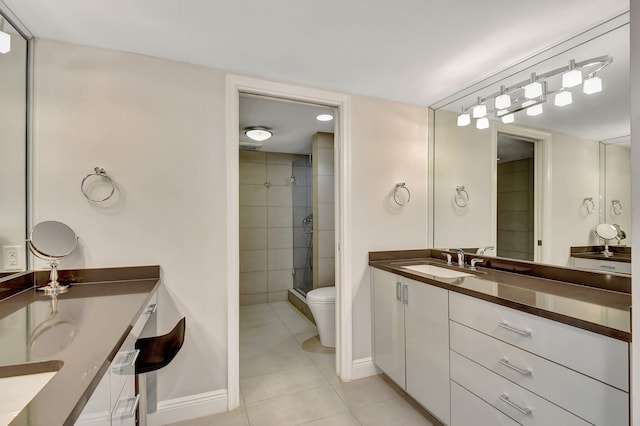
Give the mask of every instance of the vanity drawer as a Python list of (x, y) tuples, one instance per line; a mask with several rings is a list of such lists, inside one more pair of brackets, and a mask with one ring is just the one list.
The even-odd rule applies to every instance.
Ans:
[(590, 424), (585, 421), (552, 403), (542, 398), (462, 356), (451, 350), (451, 379), (489, 404), (523, 425), (528, 426), (547, 426), (551, 425), (574, 426), (584, 426)]
[(629, 392), (629, 371), (628, 344), (622, 341), (509, 308), (450, 291), (450, 319), (464, 325), (587, 375), (624, 391)]
[(625, 274), (631, 274), (631, 263), (603, 260), (572, 257), (573, 265), (576, 268), (594, 270), (618, 273)]
[(451, 320), (450, 325), (450, 341), (452, 350), (567, 410), (580, 417), (596, 425), (629, 425), (629, 394), (579, 373), (459, 324)]
[(501, 412), (466, 390), (456, 383), (451, 381), (451, 426), (487, 425), (498, 426), (518, 426), (519, 424)]
[(113, 410), (127, 381), (135, 377), (135, 362), (139, 353), (135, 348), (136, 337), (130, 333), (127, 338), (114, 358), (109, 369), (109, 373), (111, 382), (111, 409)]
[(136, 426), (136, 411), (139, 401), (139, 396), (135, 394), (135, 380), (134, 376), (129, 376), (121, 393), (115, 401), (114, 400), (111, 416), (111, 426)]

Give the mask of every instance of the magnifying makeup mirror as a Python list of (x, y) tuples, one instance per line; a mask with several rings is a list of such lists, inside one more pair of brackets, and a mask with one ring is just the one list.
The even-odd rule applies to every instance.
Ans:
[(595, 231), (596, 235), (604, 240), (605, 250), (601, 253), (606, 256), (610, 256), (613, 254), (609, 250), (607, 241), (614, 238), (618, 237), (618, 229), (614, 225), (606, 223), (601, 223), (596, 227)]
[(50, 281), (47, 286), (37, 288), (49, 295), (54, 294), (59, 294), (66, 291), (69, 286), (61, 285), (58, 281), (58, 260), (67, 256), (75, 250), (78, 242), (78, 238), (73, 230), (65, 224), (55, 221), (46, 221), (37, 224), (31, 229), (28, 240), (28, 247), (34, 255), (44, 260), (48, 261), (51, 267)]

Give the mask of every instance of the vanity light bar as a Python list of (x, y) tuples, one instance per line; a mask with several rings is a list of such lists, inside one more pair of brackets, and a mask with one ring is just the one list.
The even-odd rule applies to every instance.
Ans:
[[(571, 94), (567, 89), (582, 85), (584, 94), (593, 94), (602, 91), (602, 80), (595, 74), (613, 62), (613, 57), (606, 55), (578, 62), (572, 59), (567, 66), (561, 67), (542, 74), (532, 73), (530, 78), (507, 87), (501, 86), (499, 91), (484, 97), (478, 97), (477, 102), (467, 107), (462, 107), (462, 113), (458, 117), (457, 124), (462, 127), (470, 124), (471, 116), (479, 120), (493, 114), (496, 118), (507, 118), (502, 122), (513, 122), (513, 114), (526, 109), (528, 115), (539, 115), (542, 110), (542, 104), (547, 101), (548, 96), (555, 95), (555, 105), (562, 106), (570, 104), (572, 100)], [(562, 85), (556, 90), (550, 91), (546, 79), (562, 74)], [(488, 109), (487, 102), (493, 99), (494, 109)], [(475, 125), (479, 128), (486, 128), (484, 121), (481, 126)]]

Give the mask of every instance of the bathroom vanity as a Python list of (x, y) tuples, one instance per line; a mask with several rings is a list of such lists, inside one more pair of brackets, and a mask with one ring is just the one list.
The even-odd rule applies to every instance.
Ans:
[[(60, 281), (71, 284), (69, 291), (58, 295), (55, 300), (35, 290), (34, 284), (41, 285), (48, 281), (48, 272), (29, 272), (18, 278), (22, 282), (3, 282), (0, 286), (17, 293), (0, 302), (0, 344), (3, 348), (0, 369), (1, 376), (24, 378), (36, 373), (49, 373), (41, 387), (12, 420), (10, 425), (135, 424), (135, 407), (137, 400), (134, 390), (135, 342), (146, 322), (155, 309), (155, 294), (159, 284), (159, 266), (60, 271)], [(25, 291), (17, 292), (20, 285), (27, 287)]]
[(630, 278), (622, 275), (590, 272), (524, 262), (478, 256), (484, 260), (475, 271), (446, 264), (445, 254), (437, 249), (370, 253), (373, 301), (374, 363), (411, 396), (447, 425), (460, 426), (473, 424), (526, 425), (629, 425), (629, 343), (631, 339)]

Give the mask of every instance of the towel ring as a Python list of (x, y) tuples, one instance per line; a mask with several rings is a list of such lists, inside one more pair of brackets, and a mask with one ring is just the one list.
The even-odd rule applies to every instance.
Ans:
[[(81, 191), (85, 198), (86, 198), (90, 201), (98, 203), (103, 202), (109, 199), (114, 195), (115, 189), (115, 185), (113, 181), (106, 173), (105, 169), (99, 167), (95, 167), (94, 172), (89, 174), (82, 179), (81, 184)], [(111, 186), (111, 190), (109, 194), (103, 198), (99, 199), (93, 198), (86, 192), (85, 185), (92, 177), (98, 177), (108, 182)]]
[(622, 214), (622, 205), (620, 201), (621, 200), (612, 200), (612, 208), (613, 214), (614, 216), (618, 216)]
[(589, 197), (584, 199), (583, 204), (585, 204), (587, 213), (589, 214), (593, 214), (595, 210), (595, 205), (592, 197)]
[(456, 186), (455, 191), (456, 189), (456, 193), (454, 199), (455, 203), (458, 207), (463, 208), (467, 206), (469, 202), (470, 198), (468, 192), (466, 191), (464, 186)]
[[(395, 185), (393, 196), (395, 203), (399, 206), (404, 206), (408, 204), (410, 200), (411, 196), (410, 190), (407, 187), (405, 182), (400, 182)], [(398, 192), (403, 189), (407, 192), (407, 197), (406, 201), (402, 202), (398, 200)]]

